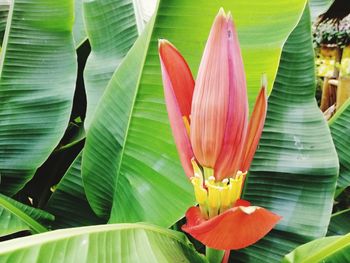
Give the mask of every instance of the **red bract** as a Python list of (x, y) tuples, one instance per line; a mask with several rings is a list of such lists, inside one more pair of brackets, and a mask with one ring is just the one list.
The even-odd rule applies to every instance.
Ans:
[(203, 219), (199, 207), (192, 207), (186, 212), (187, 224), (182, 227), (182, 230), (192, 235), (192, 236), (211, 248), (223, 250), (240, 249), (249, 246), (266, 235), (280, 219), (281, 217), (270, 212), (264, 208), (252, 206), (246, 207), (242, 206), (238, 206), (230, 209), (217, 216), (207, 220)]
[(159, 50), (164, 87), (165, 98), (171, 126), (182, 164), (187, 175), (189, 177), (193, 176), (193, 171), (191, 161), (192, 156), (193, 158), (193, 153), (187, 131), (189, 129), (189, 118), (194, 86), (194, 81), (190, 70), (186, 62), (181, 55), (175, 48), (175, 47), (165, 40), (159, 40)]
[(196, 199), (200, 207), (191, 207), (186, 214), (188, 222), (182, 229), (187, 232), (208, 246), (219, 249), (238, 249), (252, 244), (268, 233), (281, 217), (276, 215), (263, 208), (252, 206), (245, 207), (241, 205), (234, 207), (241, 194), (245, 176), (255, 153), (263, 128), (267, 109), (266, 86), (266, 80), (264, 80), (250, 119), (248, 124), (248, 104), (244, 69), (237, 35), (230, 14), (226, 15), (222, 8), (215, 19), (208, 39), (200, 65), (197, 78), (195, 84), (187, 63), (174, 46), (165, 40), (159, 40), (159, 49), (166, 104), (171, 126), (182, 164), (187, 175), (193, 183)]

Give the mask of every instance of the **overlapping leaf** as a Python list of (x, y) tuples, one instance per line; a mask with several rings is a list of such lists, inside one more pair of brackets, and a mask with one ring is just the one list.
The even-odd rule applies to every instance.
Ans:
[(160, 1), (155, 20), (151, 21), (147, 29), (128, 54), (112, 78), (102, 98), (88, 133), (83, 158), (83, 179), (88, 199), (96, 214), (108, 218), (112, 209), (110, 222), (148, 221), (165, 226), (171, 225), (183, 215), (187, 207), (194, 203), (191, 186), (187, 180), (180, 165), (169, 127), (167, 114), (165, 109), (159, 62), (157, 51), (157, 42), (159, 38), (166, 38), (176, 45), (188, 61), (192, 69), (196, 72), (212, 21), (221, 6), (231, 11), (236, 22), (241, 43), (248, 82), (250, 101), (254, 101), (259, 88), (261, 73), (266, 71), (272, 83), (276, 72), (282, 44), (297, 22), (306, 2), (301, 0), (285, 1), (222, 1), (218, 2), (206, 1), (175, 1)]
[(83, 1), (83, 8), (86, 30), (91, 46), (91, 52), (86, 64), (84, 72), (84, 79), (87, 97), (87, 109), (85, 121), (85, 128), (88, 128), (99, 101), (112, 75), (128, 51), (135, 41), (138, 35), (143, 30), (143, 22), (134, 4), (134, 0), (122, 0), (118, 1), (112, 0), (92, 0), (87, 1)]
[(87, 36), (84, 23), (83, 16), (83, 0), (74, 0), (74, 21), (73, 32), (74, 40), (76, 48), (78, 48), (86, 39), (87, 41)]
[(92, 210), (86, 198), (82, 182), (81, 173), (81, 153), (79, 155), (56, 187), (45, 209), (54, 215), (56, 220), (52, 223), (53, 229), (73, 227), (106, 223), (106, 219), (105, 222), (97, 217)]
[(334, 1), (330, 0), (310, 0), (309, 3), (310, 3), (311, 15), (311, 20), (314, 21), (315, 21), (318, 16), (326, 11), (332, 3)]
[(58, 230), (43, 234), (11, 240), (12, 241), (2, 242), (0, 248), (0, 261), (4, 263), (17, 262), (58, 262), (113, 262), (117, 263), (132, 262), (148, 263), (159, 262), (206, 262), (205, 258), (196, 252), (194, 248), (183, 234), (177, 232), (148, 225), (140, 224), (121, 224), (119, 225), (105, 225)]
[(283, 49), (281, 60), (273, 90), (269, 98), (267, 117), (259, 147), (254, 158), (248, 179), (244, 197), (255, 205), (264, 207), (282, 216), (282, 220), (269, 235), (255, 245), (242, 251), (236, 259), (242, 262), (279, 262), (284, 255), (299, 245), (325, 235), (331, 215), (338, 169), (338, 160), (328, 126), (314, 98), (315, 86), (314, 55), (311, 40), (309, 8), (306, 8), (303, 16), (298, 25), (290, 35)]
[(7, 17), (9, 9), (9, 1), (7, 0), (0, 0), (0, 52), (1, 50), (1, 49), (3, 38), (5, 32)]
[(345, 209), (347, 210), (340, 211), (332, 215), (330, 223), (328, 227), (328, 231), (327, 235), (331, 236), (334, 235), (344, 235), (348, 233), (350, 233), (350, 209)]
[(76, 75), (76, 58), (71, 31), (73, 22), (73, 2), (69, 0), (52, 1), (48, 0), (12, 0), (10, 6), (5, 34), (1, 52), (0, 65), (0, 169), (1, 178), (0, 192), (4, 193), (13, 194), (19, 190), (32, 176), (34, 172), (46, 159), (58, 143), (67, 126), (72, 105)]
[(42, 210), (38, 209), (25, 205), (1, 194), (0, 195), (0, 236), (2, 236), (10, 234), (24, 230), (30, 230), (35, 233), (39, 233), (47, 231), (47, 228), (40, 223), (47, 223), (54, 220), (54, 216)]
[(332, 118), (329, 123), (332, 135), (333, 140), (338, 154), (340, 167), (339, 172), (339, 177), (338, 181), (337, 186), (341, 188), (344, 188), (350, 185), (350, 150), (349, 152), (350, 146), (350, 98)]
[(283, 259), (282, 263), (307, 263), (311, 262), (338, 263), (350, 262), (350, 234), (344, 236), (340, 236), (328, 237), (315, 240), (299, 247), (289, 254)]

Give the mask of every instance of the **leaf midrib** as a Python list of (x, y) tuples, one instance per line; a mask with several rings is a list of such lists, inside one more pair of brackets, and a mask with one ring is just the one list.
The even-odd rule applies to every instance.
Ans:
[(47, 243), (51, 241), (56, 241), (68, 238), (75, 237), (82, 235), (96, 234), (110, 231), (129, 230), (134, 230), (139, 229), (165, 235), (188, 247), (189, 247), (189, 243), (186, 242), (186, 239), (182, 239), (177, 233), (171, 230), (143, 223), (124, 223), (120, 224), (115, 224), (99, 225), (57, 230), (45, 233), (39, 235), (31, 236), (24, 237), (20, 239), (14, 239), (7, 241), (1, 243), (0, 254), (8, 252), (8, 249), (15, 247), (14, 250), (19, 247), (22, 249), (34, 246), (34, 245)]
[(15, 206), (5, 199), (1, 193), (0, 196), (0, 206), (1, 206), (20, 219), (26, 224), (36, 233), (41, 233), (49, 231), (45, 227), (35, 220), (29, 216), (24, 212), (20, 209)]
[(319, 262), (324, 259), (336, 253), (344, 248), (348, 246), (350, 246), (350, 233), (340, 238), (336, 241), (322, 248), (321, 250), (314, 254), (302, 260), (301, 263), (314, 262)]
[(9, 9), (7, 18), (5, 31), (3, 41), (1, 48), (0, 57), (0, 79), (1, 81), (3, 69), (7, 47), (10, 29), (12, 25), (12, 20), (14, 8), (14, 4), (15, 0), (11, 0), (13, 1), (8, 2), (9, 6)]
[[(142, 60), (140, 73), (138, 77), (137, 84), (136, 82), (137, 87), (135, 91), (135, 95), (132, 102), (132, 108), (131, 108), (127, 124), (127, 130), (126, 128), (123, 144), (121, 149), (121, 153), (116, 174), (115, 184), (114, 188), (113, 199), (114, 201), (117, 190), (118, 182), (118, 181), (123, 160), (125, 149), (126, 143), (128, 138), (131, 121), (133, 114), (136, 100), (139, 88), (140, 88), (140, 83), (144, 68), (146, 59), (150, 45), (150, 41), (153, 34), (154, 26), (156, 22), (156, 17), (154, 14), (153, 17), (150, 21), (148, 26), (152, 27), (148, 33), (150, 35), (148, 35), (146, 40), (147, 46), (144, 50), (143, 56)], [(161, 0), (159, 0), (156, 7), (155, 12), (156, 15)], [(111, 210), (112, 212), (113, 206), (113, 205), (112, 205)]]

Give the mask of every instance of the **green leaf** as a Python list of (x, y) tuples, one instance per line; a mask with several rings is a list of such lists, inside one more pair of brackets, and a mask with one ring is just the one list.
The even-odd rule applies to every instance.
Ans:
[(329, 8), (333, 1), (334, 0), (311, 0), (309, 1), (311, 12), (311, 20), (314, 21), (315, 21), (318, 16), (325, 12)]
[(0, 0), (0, 52), (1, 50), (1, 49), (3, 38), (5, 32), (7, 17), (9, 9), (9, 2), (6, 0)]
[(328, 227), (328, 231), (327, 235), (331, 236), (332, 235), (343, 235), (349, 233), (350, 233), (350, 209), (345, 209), (347, 210), (340, 211), (336, 213), (332, 214), (331, 220), (329, 225)]
[(85, 128), (88, 128), (99, 101), (113, 73), (121, 62), (124, 57), (135, 41), (143, 27), (143, 22), (135, 16), (134, 0), (122, 0), (118, 1), (112, 0), (86, 0), (83, 2), (84, 16), (87, 34), (91, 45), (91, 53), (87, 60), (84, 72), (84, 80), (87, 97), (87, 109), (85, 121)]
[(279, 262), (284, 255), (299, 245), (325, 235), (331, 215), (338, 168), (338, 160), (328, 126), (314, 98), (315, 86), (314, 54), (311, 40), (309, 7), (307, 7), (298, 25), (291, 34), (284, 46), (274, 87), (268, 101), (268, 112), (259, 148), (256, 153), (249, 174), (244, 197), (255, 205), (264, 207), (282, 216), (282, 220), (278, 223), (274, 230), (261, 241), (239, 253), (237, 260), (243, 262)]
[(344, 236), (340, 236), (328, 237), (315, 240), (299, 247), (292, 252), (285, 256), (282, 263), (310, 263), (308, 262), (337, 263), (350, 262), (350, 234)]
[(59, 145), (56, 149), (56, 151), (62, 151), (70, 148), (76, 145), (84, 140), (86, 136), (84, 127), (83, 123), (80, 118), (81, 117), (79, 117), (74, 120), (69, 122), (68, 126), (66, 130), (66, 134), (69, 133), (69, 136), (68, 136), (61, 141), (61, 145)]
[(54, 216), (42, 210), (31, 207), (23, 204), (4, 195), (0, 194), (0, 236), (2, 236), (25, 230), (31, 229), (34, 233), (46, 232), (48, 230), (39, 222), (48, 223), (46, 222), (54, 220)]
[(54, 229), (100, 224), (106, 222), (97, 217), (92, 210), (86, 198), (81, 177), (81, 154), (79, 154), (55, 189), (45, 209), (52, 214), (55, 215), (55, 221), (51, 223)]
[(0, 171), (1, 177), (0, 192), (11, 195), (17, 192), (32, 177), (35, 170), (44, 162), (55, 147), (64, 133), (68, 123), (72, 106), (76, 76), (76, 58), (71, 31), (73, 20), (73, 10), (72, 1), (68, 0), (53, 1), (49, 0), (12, 0), (10, 6), (0, 61)]
[(83, 0), (74, 0), (74, 5), (75, 3), (74, 10), (74, 19), (73, 32), (74, 40), (76, 48), (80, 47), (83, 42), (87, 40), (87, 36), (84, 23), (83, 16)]
[(331, 119), (329, 122), (333, 140), (338, 154), (340, 167), (339, 172), (339, 176), (337, 184), (338, 188), (345, 188), (350, 186), (350, 153), (349, 149), (350, 143), (350, 98), (337, 112)]
[(141, 224), (122, 224), (118, 225), (106, 225), (75, 228), (54, 231), (33, 236), (15, 239), (1, 243), (0, 250), (0, 261), (4, 263), (9, 262), (53, 262), (113, 262), (117, 263), (130, 262), (140, 262), (144, 263), (163, 262), (206, 262), (205, 258), (201, 255), (197, 253), (184, 234), (177, 232), (149, 225)]
[[(154, 10), (157, 5), (158, 0), (134, 0), (135, 4), (135, 7), (138, 7), (138, 12), (139, 16), (144, 23), (147, 23), (151, 18), (154, 12)], [(135, 13), (136, 15), (136, 12)]]
[[(137, 41), (113, 76), (102, 98), (88, 133), (83, 158), (83, 180), (87, 197), (95, 213), (106, 218), (110, 217), (110, 222), (130, 222), (145, 221), (168, 227), (182, 217), (189, 206), (194, 204), (192, 187), (185, 175), (180, 164), (169, 126), (168, 118), (164, 103), (163, 89), (157, 47), (159, 38), (166, 38), (176, 45), (188, 61), (193, 71), (197, 70), (208, 34), (214, 18), (221, 6), (232, 11), (236, 22), (242, 47), (249, 90), (250, 100), (254, 100), (260, 84), (261, 73), (266, 71), (272, 84), (276, 71), (282, 44), (298, 20), (305, 3), (301, 0), (285, 1), (222, 1), (178, 1), (160, 1), (156, 16), (150, 22), (144, 33)], [(250, 18), (254, 16), (254, 24)]]

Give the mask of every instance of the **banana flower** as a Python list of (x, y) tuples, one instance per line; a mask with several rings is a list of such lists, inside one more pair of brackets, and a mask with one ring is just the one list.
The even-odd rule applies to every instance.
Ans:
[(159, 40), (159, 51), (166, 104), (171, 127), (181, 162), (185, 172), (193, 185), (196, 199), (199, 206), (190, 207), (186, 213), (187, 222), (181, 229), (211, 248), (222, 250), (241, 249), (256, 242), (267, 234), (281, 218), (281, 217), (261, 207), (251, 206), (249, 202), (240, 199), (246, 175), (256, 150), (261, 135), (265, 120), (267, 107), (266, 88), (266, 81), (264, 80), (249, 122), (248, 117), (249, 113), (247, 97), (245, 74), (237, 35), (230, 13), (226, 14), (221, 8), (213, 23), (200, 65), (196, 81), (194, 80), (189, 67), (179, 51), (167, 40)]

